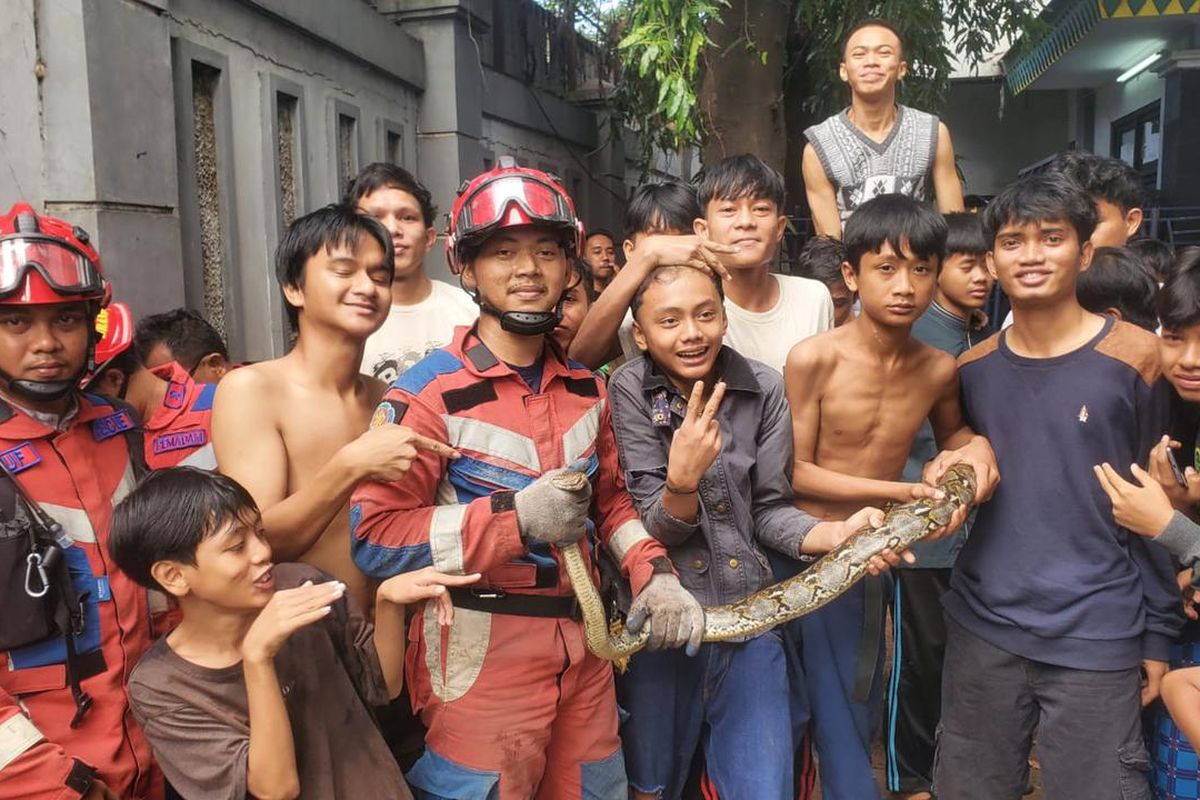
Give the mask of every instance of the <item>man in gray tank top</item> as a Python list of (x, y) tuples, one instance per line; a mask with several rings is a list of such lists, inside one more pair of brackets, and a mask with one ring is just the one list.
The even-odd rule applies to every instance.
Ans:
[(803, 152), (802, 171), (816, 233), (840, 237), (843, 223), (858, 206), (880, 194), (899, 193), (921, 200), (927, 199), (927, 180), (931, 176), (938, 209), (944, 213), (963, 210), (962, 188), (955, 167), (953, 147), (947, 127), (934, 115), (896, 104), (896, 85), (907, 73), (902, 39), (889, 23), (870, 19), (853, 28), (846, 42), (839, 71), (842, 80), (849, 84), (853, 96), (849, 108), (804, 131), (808, 142)]

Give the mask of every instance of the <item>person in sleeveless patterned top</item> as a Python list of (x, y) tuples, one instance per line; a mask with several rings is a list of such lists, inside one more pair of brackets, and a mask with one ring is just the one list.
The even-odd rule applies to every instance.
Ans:
[(907, 75), (903, 41), (893, 26), (883, 20), (866, 20), (855, 27), (847, 38), (839, 71), (841, 79), (851, 87), (851, 106), (804, 131), (808, 141), (802, 155), (802, 173), (816, 234), (840, 237), (845, 220), (859, 205), (881, 194), (899, 193), (925, 201), (931, 176), (938, 209), (944, 213), (964, 210), (962, 188), (956, 171), (953, 147), (948, 129), (936, 116), (896, 103), (896, 86)]

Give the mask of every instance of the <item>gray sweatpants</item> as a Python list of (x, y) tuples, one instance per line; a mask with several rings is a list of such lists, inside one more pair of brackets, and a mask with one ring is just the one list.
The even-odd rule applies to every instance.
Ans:
[(1026, 659), (989, 644), (947, 617), (947, 642), (943, 672), (942, 717), (934, 769), (934, 789), (937, 800), (1019, 800), (1026, 785), (1032, 736), (1037, 729), (1037, 750), (1046, 800), (1151, 800), (1148, 756), (1141, 734), (1139, 669), (1105, 672), (1064, 668)]

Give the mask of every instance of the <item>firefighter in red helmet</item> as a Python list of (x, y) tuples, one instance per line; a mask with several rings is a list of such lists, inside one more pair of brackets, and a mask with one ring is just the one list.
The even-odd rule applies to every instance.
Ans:
[(124, 687), (130, 670), (150, 644), (147, 592), (110, 567), (105, 549), (113, 506), (134, 486), (142, 461), (136, 423), (129, 408), (84, 395), (77, 387), (91, 365), (95, 344), (94, 319), (111, 295), (96, 252), (83, 229), (38, 213), (22, 202), (0, 220), (0, 609), (0, 797), (45, 798), (161, 798), (163, 785), (146, 741), (130, 716)]
[(130, 404), (138, 416), (144, 432), (144, 455), (149, 469), (161, 469), (175, 466), (191, 466), (208, 470), (217, 469), (211, 441), (211, 417), (216, 385), (197, 383), (179, 363), (170, 362), (154, 369), (147, 368), (142, 361), (144, 343), (136, 341), (133, 314), (123, 302), (113, 302), (103, 309), (96, 321), (97, 343), (95, 353), (95, 370), (84, 379), (84, 391), (121, 399)]
[[(412, 619), (406, 679), (414, 707), (428, 728), (425, 752), (407, 776), (421, 798), (531, 798), (624, 800), (628, 797), (611, 666), (588, 652), (576, 602), (555, 545), (578, 540), (592, 532), (596, 546), (608, 549), (632, 588), (631, 627), (649, 618), (652, 644), (659, 647), (699, 646), (704, 612), (675, 576), (663, 546), (647, 534), (635, 511), (619, 466), (603, 382), (584, 367), (570, 362), (548, 335), (556, 326), (582, 231), (570, 198), (552, 177), (501, 159), (501, 165), (466, 184), (454, 206), (446, 245), (451, 265), (482, 310), (477, 324), (459, 329), (453, 342), (410, 368), (392, 385), (371, 424), (401, 424), (455, 448), (461, 456), (452, 460), (422, 451), (402, 481), (362, 483), (351, 500), (352, 547), (358, 567), (378, 578), (431, 565), (450, 573), (481, 572), (484, 578), (469, 590), (450, 589), (456, 612), (454, 626), (441, 629), (432, 604)], [(573, 492), (556, 486), (551, 479), (567, 467), (585, 471), (591, 480)]]

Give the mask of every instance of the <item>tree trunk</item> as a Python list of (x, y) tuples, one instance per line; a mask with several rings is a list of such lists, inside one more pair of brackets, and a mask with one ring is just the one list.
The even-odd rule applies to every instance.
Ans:
[(786, 146), (784, 174), (789, 214), (807, 214), (807, 203), (801, 169), (802, 154), (805, 145), (804, 130), (817, 121), (811, 111), (804, 107), (804, 102), (812, 88), (813, 83), (808, 63), (808, 48), (811, 44), (812, 34), (794, 14), (788, 28), (787, 43), (788, 58), (784, 76), (784, 113)]
[[(757, 155), (777, 170), (784, 171), (787, 152), (787, 138), (783, 101), (783, 82), (785, 59), (785, 42), (792, 6), (790, 0), (731, 0), (729, 8), (722, 11), (720, 23), (711, 26), (710, 35), (713, 43), (705, 52), (705, 65), (699, 100), (709, 130), (701, 154), (704, 165), (712, 164), (727, 156), (749, 152)], [(766, 65), (761, 59), (766, 52)]]

